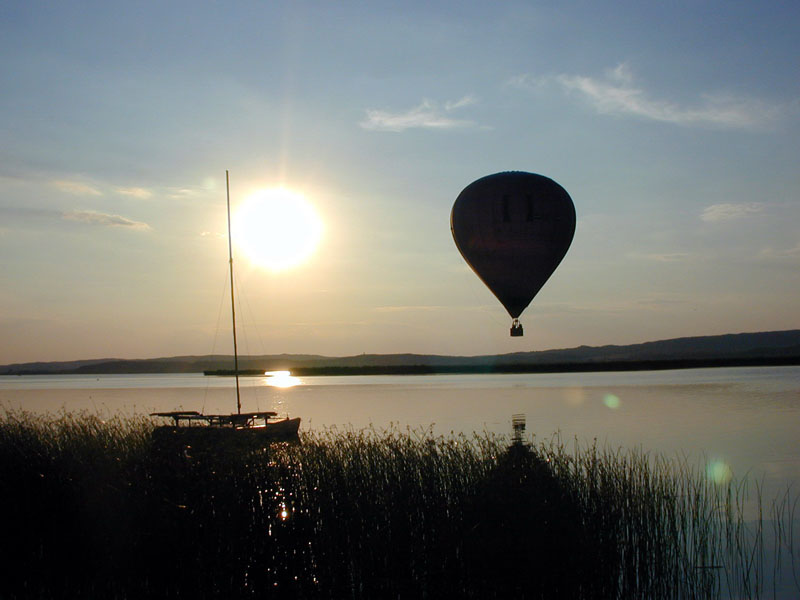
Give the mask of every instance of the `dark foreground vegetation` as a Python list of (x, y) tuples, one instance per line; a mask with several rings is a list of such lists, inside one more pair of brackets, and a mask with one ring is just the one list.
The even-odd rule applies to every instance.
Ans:
[[(0, 544), (0, 598), (670, 598), (757, 597), (761, 591), (762, 520), (746, 527), (742, 514), (742, 486), (710, 484), (690, 467), (646, 455), (564, 447), (557, 441), (533, 446), (488, 436), (435, 437), (428, 431), (331, 431), (303, 435), (300, 444), (274, 444), (268, 448), (189, 448), (152, 440), (153, 425), (145, 418), (104, 421), (90, 415), (36, 416), (18, 413), (0, 416), (0, 506), (4, 523)], [(793, 504), (788, 496), (772, 506), (777, 523), (791, 522)], [(791, 531), (778, 526), (777, 545), (792, 551)]]

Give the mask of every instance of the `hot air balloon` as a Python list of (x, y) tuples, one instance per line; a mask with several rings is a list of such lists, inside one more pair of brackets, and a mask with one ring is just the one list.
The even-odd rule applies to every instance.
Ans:
[(451, 229), (455, 243), (466, 262), (505, 307), (512, 319), (511, 336), (523, 336), (523, 329), (519, 317), (564, 258), (573, 238), (576, 220), (574, 205), (568, 193), (556, 182), (542, 175), (524, 172), (503, 172), (481, 178), (468, 185), (457, 197), (451, 212)]

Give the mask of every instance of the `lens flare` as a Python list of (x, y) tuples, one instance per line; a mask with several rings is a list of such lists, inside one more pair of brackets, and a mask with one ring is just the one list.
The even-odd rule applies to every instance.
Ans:
[(615, 410), (619, 408), (621, 404), (620, 398), (613, 394), (609, 393), (604, 395), (603, 400), (604, 405), (608, 408)]
[(713, 482), (719, 485), (724, 485), (731, 481), (733, 475), (731, 467), (725, 462), (721, 460), (712, 460), (707, 465), (706, 472), (709, 479)]

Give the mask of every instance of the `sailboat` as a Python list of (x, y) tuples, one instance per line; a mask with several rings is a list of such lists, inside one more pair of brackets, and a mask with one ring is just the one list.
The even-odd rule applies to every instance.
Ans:
[(222, 438), (230, 436), (282, 441), (297, 439), (299, 427), (301, 421), (300, 417), (279, 419), (275, 411), (242, 412), (239, 377), (235, 311), (234, 278), (231, 225), (229, 172), (226, 170), (227, 215), (232, 325), (234, 356), (234, 372), (236, 387), (237, 413), (208, 415), (197, 411), (172, 411), (150, 413), (154, 416), (172, 419), (172, 424), (160, 427), (156, 431), (159, 436), (172, 435), (184, 437), (209, 436), (216, 438)]

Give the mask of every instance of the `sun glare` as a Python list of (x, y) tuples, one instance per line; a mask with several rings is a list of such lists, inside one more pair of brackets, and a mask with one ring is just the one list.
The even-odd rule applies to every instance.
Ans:
[(248, 197), (237, 209), (232, 221), (233, 239), (237, 248), (254, 264), (273, 271), (282, 271), (296, 266), (304, 262), (313, 254), (319, 243), (322, 233), (322, 223), (313, 206), (300, 194), (283, 188), (258, 191)]
[(290, 371), (267, 371), (265, 374), (264, 384), (268, 386), (282, 388), (287, 388), (296, 386), (302, 383), (300, 379), (291, 375)]

